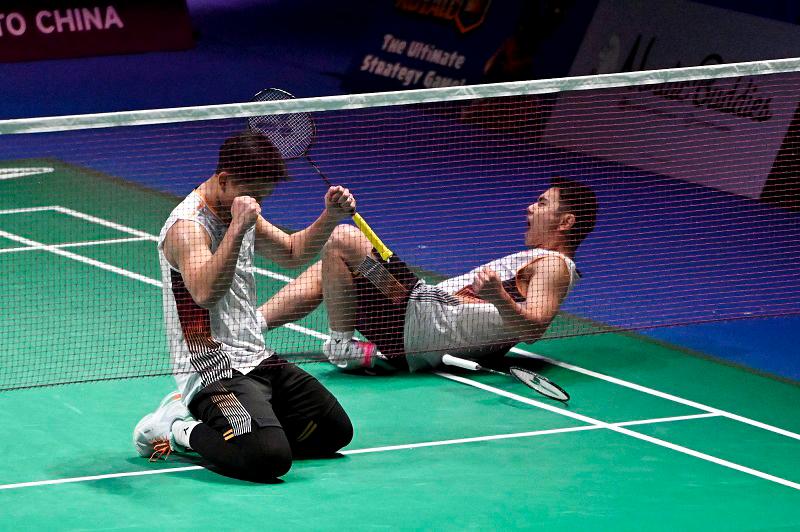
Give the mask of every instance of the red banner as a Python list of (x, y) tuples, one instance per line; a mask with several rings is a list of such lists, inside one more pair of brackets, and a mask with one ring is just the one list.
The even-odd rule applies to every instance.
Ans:
[(179, 50), (193, 47), (193, 41), (190, 20), (185, 0), (91, 1), (51, 1), (19, 0), (16, 7), (8, 6), (14, 2), (3, 2), (0, 11), (0, 61), (7, 62), (167, 50)]

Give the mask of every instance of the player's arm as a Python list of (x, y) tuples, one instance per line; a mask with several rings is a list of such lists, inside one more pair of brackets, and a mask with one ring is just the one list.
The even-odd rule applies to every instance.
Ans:
[(165, 256), (181, 273), (184, 282), (193, 300), (200, 306), (206, 308), (212, 307), (228, 292), (230, 288), (244, 235), (254, 223), (260, 212), (260, 205), (251, 197), (243, 196), (235, 198), (231, 208), (232, 220), (229, 228), (216, 251), (212, 254), (210, 236), (199, 224), (186, 220), (181, 220), (175, 223), (167, 234), (164, 245)]
[(258, 253), (284, 267), (291, 268), (302, 266), (307, 263), (318, 254), (338, 223), (344, 218), (355, 212), (355, 199), (349, 190), (339, 186), (329, 188), (325, 196), (325, 208), (320, 216), (310, 225), (304, 229), (290, 235), (276, 227), (260, 216), (256, 223), (256, 235), (255, 246)]
[(511, 331), (518, 340), (529, 342), (537, 340), (545, 331), (555, 316), (568, 291), (570, 274), (562, 259), (550, 256), (539, 260), (530, 266), (535, 269), (528, 285), (526, 300), (522, 303), (517, 303), (503, 288), (498, 276), (494, 271), (486, 269), (478, 273), (473, 286), (478, 295), (495, 305), (502, 318), (507, 330)]

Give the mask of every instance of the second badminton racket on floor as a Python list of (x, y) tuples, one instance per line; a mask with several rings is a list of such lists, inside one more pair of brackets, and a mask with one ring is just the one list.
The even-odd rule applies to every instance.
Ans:
[(445, 354), (442, 359), (442, 363), (446, 365), (474, 371), (480, 371), (512, 377), (542, 395), (551, 399), (566, 403), (570, 398), (569, 394), (562, 388), (550, 380), (545, 377), (527, 369), (515, 366), (509, 367), (509, 373), (507, 373), (484, 367), (477, 362)]

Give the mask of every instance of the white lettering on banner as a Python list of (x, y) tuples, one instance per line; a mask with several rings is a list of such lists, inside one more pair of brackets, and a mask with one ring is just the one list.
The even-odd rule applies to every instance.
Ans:
[(426, 88), (434, 88), (441, 87), (458, 86), (466, 84), (466, 78), (457, 79), (439, 75), (436, 71), (431, 70), (426, 75), (423, 81), (423, 86)]
[(41, 11), (36, 14), (35, 22), (37, 29), (42, 33), (49, 34), (56, 30), (52, 23), (52, 14), (48, 11)]
[(370, 73), (375, 75), (392, 79), (397, 79), (404, 87), (419, 85), (421, 80), (423, 87), (427, 88), (444, 87), (462, 85), (466, 84), (466, 78), (453, 78), (441, 75), (433, 70), (426, 72), (408, 67), (399, 61), (393, 62), (385, 61), (373, 55), (369, 54), (364, 57), (360, 67), (361, 71)]
[[(721, 80), (703, 80), (615, 89), (595, 95), (565, 92), (560, 95), (546, 126), (544, 140), (559, 147), (585, 152), (646, 170), (753, 198), (759, 197), (800, 99), (792, 87), (797, 83), (786, 76), (768, 78), (746, 77)], [(800, 46), (800, 29), (796, 26), (701, 4), (679, 0), (601, 0), (570, 70), (572, 76), (710, 64), (796, 56)], [(620, 142), (633, 133), (637, 135), (636, 142)], [(697, 144), (702, 144), (704, 153), (698, 157)], [(748, 149), (738, 149), (746, 138)]]
[(61, 10), (55, 10), (54, 15), (55, 23), (57, 32), (60, 33), (64, 31), (65, 25), (68, 26), (69, 31), (75, 32), (75, 26), (73, 16), (71, 10), (65, 10), (67, 14), (63, 14)]
[(380, 76), (401, 81), (403, 86), (408, 86), (417, 84), (424, 72), (418, 70), (409, 68), (398, 62), (393, 63), (384, 61), (375, 56), (369, 54), (363, 58), (360, 70), (365, 71)]
[(25, 33), (27, 24), (24, 18), (21, 14), (17, 13), (11, 13), (7, 18), (7, 26), (9, 33), (15, 36), (19, 36)]
[(465, 56), (456, 51), (448, 52), (437, 48), (433, 45), (419, 41), (413, 41), (409, 44), (407, 41), (390, 34), (384, 34), (381, 49), (384, 51), (400, 55), (404, 54), (411, 58), (451, 68), (458, 69), (462, 68), (466, 60)]
[(464, 65), (466, 58), (456, 51), (450, 52), (446, 52), (430, 44), (413, 40), (408, 47), (408, 57), (414, 58), (444, 66), (459, 69)]
[(407, 44), (406, 40), (399, 39), (390, 34), (386, 34), (383, 41), (382, 50), (392, 53), (399, 54), (404, 54)]
[[(126, 26), (114, 6), (107, 6), (103, 8), (99, 7), (87, 8), (70, 8), (38, 11), (34, 18), (34, 25), (37, 31), (43, 34), (100, 30), (109, 30), (115, 28), (122, 29)], [(27, 30), (27, 21), (23, 15), (16, 12), (5, 14), (0, 12), (0, 38), (7, 35), (22, 36)]]
[(13, 12), (6, 14), (0, 12), (0, 37), (3, 37), (7, 33), (13, 36), (21, 36), (26, 32), (27, 25), (25, 18), (19, 13), (15, 12)]
[(87, 29), (104, 29), (103, 18), (100, 12), (99, 8), (94, 8), (94, 10), (90, 10), (85, 8), (82, 11), (84, 22)]
[(112, 25), (120, 29), (124, 28), (124, 24), (116, 11), (113, 6), (108, 6), (106, 10), (105, 25), (105, 29), (110, 29)]

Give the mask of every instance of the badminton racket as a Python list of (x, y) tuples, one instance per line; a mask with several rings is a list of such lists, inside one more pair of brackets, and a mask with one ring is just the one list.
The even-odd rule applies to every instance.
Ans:
[(506, 373), (481, 366), (479, 363), (445, 354), (442, 359), (443, 364), (473, 371), (480, 371), (512, 377), (544, 396), (562, 402), (568, 402), (570, 398), (569, 394), (562, 388), (550, 380), (545, 377), (527, 369), (515, 366), (509, 367), (509, 373)]
[[(250, 129), (262, 135), (271, 141), (285, 160), (304, 158), (329, 187), (332, 183), (310, 156), (310, 152), (316, 137), (316, 126), (310, 113), (302, 112), (282, 114), (253, 116), (249, 118), (249, 125)], [(351, 216), (355, 224), (367, 238), (385, 262), (394, 254), (381, 240), (362, 217), (355, 211)], [(293, 95), (281, 89), (269, 88), (258, 92), (251, 101), (273, 101), (294, 99)]]

